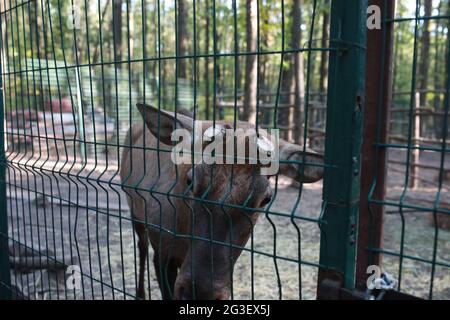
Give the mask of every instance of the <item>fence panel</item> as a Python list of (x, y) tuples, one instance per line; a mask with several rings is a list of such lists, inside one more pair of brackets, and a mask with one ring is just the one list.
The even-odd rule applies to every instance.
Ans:
[[(56, 0), (0, 1), (1, 62), (0, 137), (0, 298), (51, 299), (219, 298), (262, 299), (366, 298), (367, 267), (375, 263), (398, 279), (398, 291), (425, 298), (448, 297), (448, 232), (438, 228), (448, 217), (448, 127), (450, 82), (446, 65), (446, 88), (419, 88), (419, 39), (426, 22), (449, 21), (442, 4), (438, 15), (423, 16), (423, 1), (417, 0), (414, 17), (394, 17), (393, 0), (198, 1), (62, 1)], [(280, 129), (280, 170), (270, 180), (261, 174), (261, 163), (206, 164), (190, 162), (175, 166), (170, 155), (169, 133), (180, 127), (194, 132), (198, 121), (203, 119), (200, 136), (217, 136), (215, 128), (255, 128), (258, 151), (266, 151), (265, 129)], [(407, 68), (395, 59), (397, 39), (412, 34), (414, 46)], [(379, 31), (366, 30), (367, 3), (381, 7), (383, 28)], [(448, 25), (437, 29), (436, 52), (450, 53)], [(411, 75), (407, 90), (396, 74), (404, 75), (408, 67)], [(430, 184), (429, 169), (438, 174), (435, 182)], [(253, 161), (250, 151), (243, 156), (245, 161)], [(425, 213), (430, 214), (431, 226), (426, 224)], [(428, 281), (412, 282), (415, 275)], [(426, 103), (433, 95), (433, 109)]]
[[(395, 291), (387, 297), (392, 299), (417, 297), (429, 299), (448, 299), (449, 267), (448, 242), (450, 238), (448, 231), (449, 208), (448, 204), (449, 182), (445, 177), (449, 167), (448, 156), (449, 91), (448, 50), (450, 39), (444, 32), (449, 26), (447, 13), (450, 8), (444, 2), (428, 1), (414, 1), (414, 7), (409, 7), (405, 14), (405, 1), (371, 1), (380, 7), (383, 17), (381, 30), (370, 31), (368, 69), (378, 68), (368, 72), (367, 84), (369, 88), (366, 115), (367, 125), (364, 135), (365, 142), (363, 172), (364, 181), (361, 195), (360, 228), (357, 287), (365, 291), (369, 265), (377, 272), (386, 272), (396, 280)], [(427, 40), (429, 46), (433, 45), (434, 66), (431, 71), (431, 58), (423, 54)], [(428, 81), (429, 88), (422, 87), (424, 77), (431, 77), (434, 71), (434, 82)], [(409, 81), (405, 84), (399, 81), (400, 72), (407, 72)], [(407, 50), (402, 43), (406, 37), (411, 37), (411, 44)], [(426, 39), (427, 32), (432, 35), (432, 41)], [(406, 56), (398, 53), (409, 51)], [(440, 84), (442, 74), (444, 85)]]
[[(233, 268), (228, 268), (230, 283), (222, 292), (234, 299), (315, 299), (319, 261), (322, 182), (305, 186), (313, 168), (326, 166), (310, 162), (309, 145), (319, 152), (324, 149), (323, 141), (310, 139), (309, 122), (325, 123), (324, 93), (315, 93), (313, 74), (315, 60), (328, 60), (328, 53), (336, 49), (329, 47), (327, 41), (317, 42), (313, 37), (321, 29), (319, 15), (330, 10), (330, 1), (313, 1), (303, 4), (299, 1), (179, 1), (78, 1), (70, 2), (42, 0), (1, 3), (2, 63), (5, 104), (2, 113), (6, 126), (1, 132), (5, 142), (5, 157), (1, 163), (5, 173), (6, 194), (0, 203), (8, 208), (2, 211), (2, 244), (8, 248), (2, 271), (2, 292), (27, 299), (89, 299), (180, 298), (182, 286), (195, 298), (205, 296), (198, 283), (213, 296), (221, 288), (212, 290), (224, 264), (220, 257), (240, 255)], [(146, 111), (138, 110), (137, 103), (153, 104), (157, 109), (172, 111), (177, 117), (207, 120), (212, 127), (224, 123), (233, 128), (253, 117), (253, 124), (268, 129), (291, 127), (292, 133), (285, 135), (281, 173), (269, 180), (273, 195), (263, 207), (257, 207), (254, 193), (263, 193), (258, 183), (266, 183), (257, 172), (258, 166), (252, 165), (252, 174), (242, 180), (242, 166), (234, 164), (226, 175), (230, 182), (219, 183), (215, 170), (229, 170), (226, 166), (211, 166), (209, 189), (221, 189), (224, 195), (223, 199), (182, 189), (186, 175), (170, 175), (166, 168), (172, 162), (162, 142), (152, 146), (146, 135), (142, 144), (136, 143), (135, 130), (126, 136), (128, 129), (148, 126)], [(201, 248), (211, 256), (191, 258), (190, 273), (184, 270), (179, 260), (171, 261), (161, 259), (173, 249), (161, 249), (169, 237), (180, 247)], [(191, 277), (190, 285), (173, 284), (173, 274), (179, 268), (184, 277)], [(187, 225), (208, 217), (214, 219), (197, 230), (186, 230)], [(177, 222), (177, 230), (153, 219), (172, 216)], [(166, 129), (163, 111), (156, 114), (158, 130)], [(152, 246), (145, 255), (148, 240), (140, 232), (147, 229)], [(214, 231), (231, 224), (228, 233)], [(309, 108), (317, 105), (320, 110), (309, 115)], [(243, 74), (243, 64), (255, 67)], [(243, 107), (239, 97), (250, 104), (251, 108)], [(229, 95), (226, 108), (220, 97)], [(196, 209), (185, 212), (185, 202)], [(249, 239), (233, 239), (246, 233)], [(141, 200), (127, 199), (131, 193)], [(184, 251), (185, 260), (194, 254)], [(246, 201), (236, 202), (244, 193)]]

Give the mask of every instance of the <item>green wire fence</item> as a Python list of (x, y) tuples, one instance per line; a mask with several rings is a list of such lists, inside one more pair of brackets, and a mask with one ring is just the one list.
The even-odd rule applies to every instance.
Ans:
[[(47, 0), (25, 1), (0, 0), (1, 63), (0, 136), (0, 298), (5, 299), (215, 299), (262, 299), (369, 298), (378, 294), (367, 291), (368, 267), (376, 264), (398, 282), (390, 293), (427, 298), (449, 298), (449, 232), (440, 226), (449, 213), (446, 198), (449, 189), (447, 147), (449, 96), (448, 57), (445, 68), (445, 87), (429, 88), (419, 87), (420, 39), (427, 26), (436, 23), (435, 54), (449, 51), (447, 2), (431, 3), (437, 14), (425, 15), (422, 1), (417, 1), (414, 17), (393, 14), (396, 1), (312, 0), (273, 1), (201, 0), (197, 1), (123, 0)], [(257, 164), (207, 165), (192, 163), (180, 167), (171, 164), (166, 131), (199, 125), (193, 120), (205, 120), (208, 127), (239, 128), (251, 122), (260, 134), (263, 129), (281, 129), (280, 172), (269, 179), (261, 175)], [(425, 109), (432, 96), (435, 103), (432, 117), (421, 124), (443, 128), (420, 139), (420, 120), (417, 109)], [(382, 29), (367, 30), (367, 5), (380, 7)], [(395, 52), (412, 35), (414, 48), (398, 62)], [(423, 182), (430, 169), (422, 166), (435, 166), (438, 181), (431, 187)], [(323, 182), (311, 177), (311, 172), (323, 172)], [(417, 91), (430, 96), (417, 104)]]
[[(447, 196), (449, 183), (447, 174), (449, 167), (448, 156), (449, 112), (449, 61), (448, 56), (450, 40), (442, 34), (449, 28), (448, 3), (428, 1), (411, 1), (412, 17), (401, 13), (405, 3), (400, 2), (378, 1), (384, 15), (382, 31), (370, 38), (378, 51), (370, 56), (379, 72), (371, 69), (376, 76), (374, 80), (366, 80), (372, 84), (373, 98), (365, 108), (373, 107), (372, 118), (368, 123), (366, 139), (366, 154), (377, 159), (363, 168), (368, 174), (363, 180), (360, 217), (365, 221), (360, 226), (360, 245), (359, 262), (361, 266), (357, 278), (360, 287), (364, 286), (366, 270), (362, 269), (370, 264), (381, 265), (398, 280), (397, 290), (423, 298), (449, 299), (441, 290), (447, 290), (449, 283), (448, 217), (449, 209)], [(406, 57), (398, 54), (404, 39), (410, 37), (412, 44)], [(398, 73), (407, 72), (409, 81), (400, 83)], [(428, 139), (424, 138), (428, 124), (434, 127)], [(426, 81), (433, 76), (435, 81)], [(379, 85), (373, 85), (378, 80)], [(435, 59), (431, 60), (431, 53)]]

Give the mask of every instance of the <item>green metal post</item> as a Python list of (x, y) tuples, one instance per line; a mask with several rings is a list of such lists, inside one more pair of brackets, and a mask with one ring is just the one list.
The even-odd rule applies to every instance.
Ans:
[[(0, 300), (11, 299), (11, 285), (9, 261), (8, 237), (7, 212), (6, 183), (6, 167), (5, 144), (4, 112), (3, 88), (2, 77), (0, 77)], [(0, 64), (0, 74), (2, 74), (1, 62)]]
[(325, 266), (319, 270), (318, 299), (325, 297), (321, 287), (326, 279), (333, 281), (340, 288), (353, 289), (355, 284), (356, 246), (358, 223), (360, 182), (360, 158), (362, 131), (362, 116), (364, 101), (366, 28), (367, 1), (341, 0), (333, 0), (331, 14), (331, 36), (330, 45), (338, 50), (330, 51), (329, 66), (329, 82), (325, 150), (325, 162), (331, 166), (325, 171), (323, 191), (324, 208), (321, 226), (320, 266)]

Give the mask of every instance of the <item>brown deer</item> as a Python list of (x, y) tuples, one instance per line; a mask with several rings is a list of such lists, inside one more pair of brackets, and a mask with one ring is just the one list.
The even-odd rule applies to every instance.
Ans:
[[(131, 127), (127, 135), (121, 161), (121, 176), (123, 189), (126, 193), (135, 230), (138, 236), (139, 262), (139, 279), (137, 297), (145, 299), (144, 281), (149, 240), (154, 250), (154, 267), (163, 299), (228, 299), (230, 295), (231, 276), (235, 263), (248, 239), (258, 218), (258, 211), (271, 202), (272, 193), (268, 176), (260, 175), (260, 165), (242, 164), (233, 165), (227, 164), (208, 165), (204, 163), (193, 165), (187, 164), (175, 165), (171, 158), (172, 143), (171, 136), (175, 128), (183, 128), (192, 131), (194, 120), (187, 115), (160, 110), (148, 105), (137, 104), (145, 124), (136, 124)], [(304, 153), (303, 147), (279, 140), (279, 156), (280, 162), (279, 173), (302, 183), (312, 183), (321, 179), (323, 174), (323, 159), (321, 155), (309, 150)], [(255, 127), (251, 123), (238, 121), (237, 126), (244, 129)], [(203, 121), (201, 128), (203, 133), (214, 124), (210, 121)], [(215, 123), (233, 129), (233, 122), (219, 121)]]

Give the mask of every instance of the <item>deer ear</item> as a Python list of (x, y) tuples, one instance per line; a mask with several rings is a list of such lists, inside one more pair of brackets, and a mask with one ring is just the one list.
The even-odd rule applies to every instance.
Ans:
[(322, 179), (324, 171), (323, 164), (323, 155), (317, 153), (311, 150), (307, 149), (304, 152), (302, 147), (298, 145), (285, 142), (280, 140), (280, 161), (285, 161), (288, 163), (280, 163), (280, 173), (293, 179), (301, 183), (313, 183)]
[(168, 145), (172, 145), (171, 137), (172, 133), (175, 129), (183, 128), (192, 131), (192, 125), (193, 119), (185, 115), (179, 113), (175, 115), (175, 113), (156, 108), (156, 107), (142, 103), (138, 103), (136, 106), (142, 116), (147, 127), (154, 136), (158, 138), (161, 142)]

